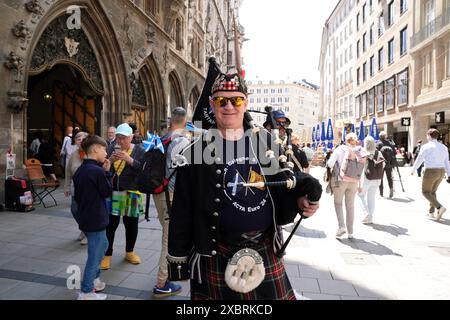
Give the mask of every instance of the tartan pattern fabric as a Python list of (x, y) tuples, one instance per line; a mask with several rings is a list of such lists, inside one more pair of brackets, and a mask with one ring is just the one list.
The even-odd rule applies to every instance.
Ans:
[(123, 216), (132, 217), (136, 218), (144, 214), (143, 200), (142, 193), (135, 191), (113, 191), (111, 202), (111, 214), (117, 216)]
[(218, 255), (211, 257), (202, 257), (200, 265), (201, 270), (202, 284), (198, 283), (197, 269), (194, 277), (191, 281), (191, 300), (296, 300), (295, 295), (284, 268), (283, 260), (278, 258), (273, 251), (272, 242), (272, 237), (268, 237), (264, 242), (258, 245), (248, 247), (257, 251), (263, 259), (266, 273), (264, 281), (254, 290), (245, 294), (238, 293), (230, 289), (225, 282), (225, 271), (228, 261), (241, 247), (232, 247), (219, 242), (218, 247)]
[(247, 94), (247, 88), (243, 79), (237, 74), (220, 74), (216, 79), (212, 87), (212, 90), (211, 94), (213, 94), (219, 91), (237, 92), (241, 92), (242, 93)]

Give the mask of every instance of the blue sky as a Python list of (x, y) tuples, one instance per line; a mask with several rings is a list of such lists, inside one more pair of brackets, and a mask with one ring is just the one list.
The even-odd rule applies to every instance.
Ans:
[(277, 81), (281, 80), (290, 81), (304, 79), (320, 85), (320, 75), (318, 69), (322, 32), (324, 24), (339, 0), (244, 0), (240, 12), (240, 21), (246, 31), (245, 38), (251, 39), (245, 42), (243, 49), (244, 67), (247, 80), (261, 80), (265, 81), (272, 80)]

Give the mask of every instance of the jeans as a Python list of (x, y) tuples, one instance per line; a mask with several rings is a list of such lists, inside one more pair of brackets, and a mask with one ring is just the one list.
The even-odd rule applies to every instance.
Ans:
[(106, 235), (106, 230), (98, 232), (85, 232), (88, 239), (88, 257), (85, 268), (84, 272), (83, 279), (81, 286), (81, 291), (84, 293), (89, 293), (93, 291), (94, 287), (94, 280), (100, 277), (100, 265), (103, 258), (106, 250), (108, 246), (108, 241)]
[[(358, 187), (358, 182), (349, 182), (339, 181), (339, 187), (333, 187), (335, 209), (338, 221), (339, 228), (343, 228), (347, 227), (348, 234), (353, 234), (354, 208), (354, 202)], [(343, 204), (344, 198), (345, 196), (346, 216), (346, 223), (344, 220), (344, 215)]]
[(362, 188), (362, 192), (358, 194), (358, 195), (360, 199), (360, 205), (363, 210), (365, 214), (367, 214), (372, 217), (375, 210), (375, 198), (377, 189), (379, 186), (381, 182), (381, 180), (372, 180), (364, 179), (363, 185)]

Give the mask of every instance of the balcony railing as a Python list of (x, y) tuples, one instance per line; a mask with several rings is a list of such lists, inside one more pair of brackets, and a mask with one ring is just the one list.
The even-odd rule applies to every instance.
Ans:
[(448, 7), (446, 11), (441, 15), (424, 27), (417, 33), (412, 36), (411, 41), (411, 47), (414, 47), (418, 45), (429, 38), (433, 35), (441, 30), (445, 27), (450, 24), (450, 7)]

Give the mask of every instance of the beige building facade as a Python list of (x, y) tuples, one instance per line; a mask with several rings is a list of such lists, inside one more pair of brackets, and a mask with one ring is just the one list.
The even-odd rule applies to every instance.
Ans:
[[(223, 71), (233, 70), (235, 63), (233, 28), (233, 14), (239, 19), (240, 0), (39, 0), (9, 0), (0, 2), (0, 34), (2, 38), (0, 74), (0, 161), (0, 180), (5, 178), (6, 151), (10, 149), (16, 156), (16, 168), (22, 168), (22, 163), (30, 156), (28, 147), (39, 129), (55, 148), (55, 156), (59, 156), (65, 126), (77, 126), (92, 133), (104, 135), (108, 126), (117, 125), (124, 121), (136, 122), (141, 132), (162, 130), (173, 107), (184, 106), (191, 112), (201, 92), (208, 65), (208, 57), (215, 56)], [(0, 191), (4, 188), (1, 182)]]
[[(278, 82), (272, 81), (265, 82), (261, 81), (249, 81), (249, 109), (254, 111), (263, 112), (266, 106), (272, 106), (274, 110), (282, 110), (291, 121), (291, 127), (295, 133), (299, 135), (302, 142), (311, 142), (312, 127), (318, 123), (320, 110), (319, 104), (320, 102), (320, 91), (319, 87), (304, 80), (293, 82), (286, 82), (282, 81)], [(258, 113), (252, 113), (253, 118), (257, 124), (262, 125), (266, 120), (266, 115)]]
[(412, 71), (415, 75), (412, 85), (412, 92), (413, 106), (411, 110), (413, 118), (412, 135), (413, 142), (419, 139), (425, 139), (427, 128), (434, 127), (441, 131), (444, 143), (449, 144), (450, 140), (450, 20), (450, 0), (415, 0), (412, 4), (414, 11), (412, 28), (413, 34), (411, 41)]

